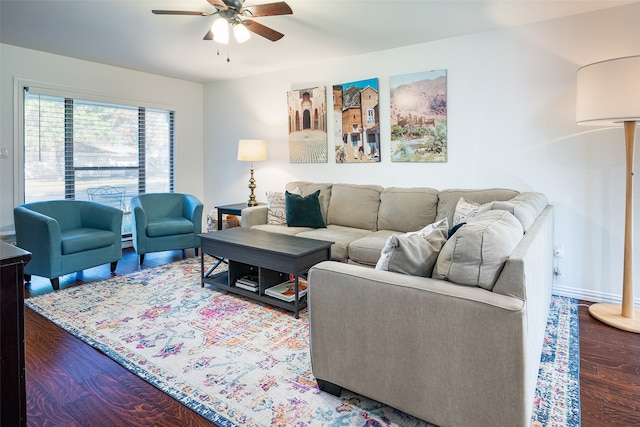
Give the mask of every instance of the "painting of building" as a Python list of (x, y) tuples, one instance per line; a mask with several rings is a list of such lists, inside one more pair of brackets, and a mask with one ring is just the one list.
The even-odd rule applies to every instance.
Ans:
[(334, 138), (336, 163), (357, 163), (380, 162), (379, 102), (378, 78), (358, 81), (333, 86), (334, 122), (335, 133)]
[(326, 87), (318, 87), (289, 91), (287, 95), (288, 100), (289, 152), (290, 163), (328, 163), (328, 146), (326, 122), (327, 118), (326, 95)]
[(390, 77), (391, 161), (396, 162), (447, 162), (447, 82), (446, 69), (425, 72), (395, 76)]

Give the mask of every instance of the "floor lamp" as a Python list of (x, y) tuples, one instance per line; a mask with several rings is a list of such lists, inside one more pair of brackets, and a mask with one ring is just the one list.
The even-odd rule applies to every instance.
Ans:
[(626, 153), (626, 196), (623, 285), (622, 304), (612, 304), (599, 303), (590, 305), (589, 312), (593, 317), (616, 328), (640, 334), (640, 309), (634, 308), (633, 287), (633, 169), (636, 122), (640, 120), (640, 56), (632, 56), (598, 62), (579, 68), (577, 72), (577, 94), (576, 117), (577, 123), (583, 125), (610, 126), (624, 126)]
[(258, 205), (254, 192), (256, 186), (254, 176), (254, 169), (253, 162), (267, 160), (266, 141), (262, 140), (239, 140), (237, 159), (241, 161), (250, 161), (251, 163), (249, 186), (250, 190), (250, 196), (246, 206), (254, 206)]

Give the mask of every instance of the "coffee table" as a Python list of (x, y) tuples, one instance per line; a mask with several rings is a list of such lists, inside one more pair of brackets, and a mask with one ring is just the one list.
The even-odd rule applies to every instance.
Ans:
[[(206, 284), (262, 302), (292, 311), (297, 319), (300, 310), (307, 306), (307, 295), (299, 296), (299, 278), (314, 265), (330, 258), (332, 242), (305, 238), (238, 227), (209, 233), (201, 234), (201, 287)], [(294, 275), (295, 295), (293, 302), (288, 302), (265, 294), (266, 289), (287, 281), (290, 275)], [(213, 269), (205, 270), (204, 259), (205, 254), (228, 260), (228, 271), (214, 274)], [(236, 286), (236, 280), (250, 275), (258, 278), (258, 286), (255, 292)]]

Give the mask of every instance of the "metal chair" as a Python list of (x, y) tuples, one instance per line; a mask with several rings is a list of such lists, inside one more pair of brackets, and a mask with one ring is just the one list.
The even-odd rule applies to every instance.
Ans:
[(123, 211), (125, 210), (125, 201), (126, 187), (121, 187), (104, 186), (100, 187), (87, 189), (87, 194), (89, 200), (117, 208)]

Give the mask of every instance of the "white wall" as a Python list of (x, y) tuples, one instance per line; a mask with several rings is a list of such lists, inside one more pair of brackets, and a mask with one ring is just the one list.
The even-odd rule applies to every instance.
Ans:
[(195, 83), (109, 66), (7, 45), (0, 44), (0, 146), (9, 148), (9, 158), (0, 158), (0, 235), (13, 233), (14, 181), (14, 168), (19, 167), (14, 144), (18, 130), (14, 125), (14, 80), (35, 82), (75, 92), (107, 97), (112, 100), (120, 99), (164, 106), (175, 111), (175, 150), (176, 172), (175, 176), (176, 192), (190, 192), (202, 200), (204, 196), (203, 173), (203, 84)]
[[(302, 66), (282, 72), (205, 85), (205, 212), (217, 205), (247, 200), (249, 165), (236, 160), (237, 141), (242, 138), (259, 138), (268, 140), (268, 161), (256, 164), (257, 196), (263, 202), (266, 190), (281, 190), (286, 182), (295, 179), (332, 182), (373, 183), (389, 186), (426, 186), (440, 189), (455, 187), (503, 187), (544, 192), (555, 207), (556, 242), (564, 244), (564, 257), (558, 260), (562, 276), (557, 280), (558, 293), (597, 301), (619, 300), (622, 287), (624, 200), (624, 137), (621, 129), (597, 130), (575, 125), (575, 98), (576, 68), (603, 59), (640, 54), (639, 4), (522, 27), (483, 33), (328, 62), (314, 63), (313, 49), (299, 53)], [(327, 164), (289, 164), (286, 91), (312, 85), (330, 85), (373, 77), (379, 77), (382, 146), (382, 161), (377, 164), (336, 164), (332, 156)], [(449, 161), (444, 164), (391, 163), (389, 159), (389, 76), (434, 69), (448, 69), (448, 135)], [(634, 257), (635, 271), (640, 271), (639, 256)], [(328, 135), (333, 135), (333, 121), (329, 118)], [(636, 211), (640, 197), (636, 190)]]

